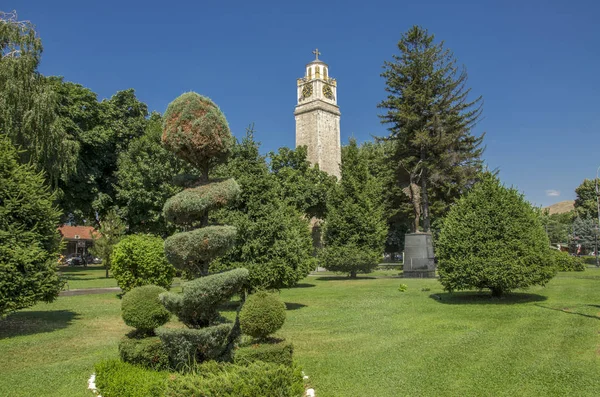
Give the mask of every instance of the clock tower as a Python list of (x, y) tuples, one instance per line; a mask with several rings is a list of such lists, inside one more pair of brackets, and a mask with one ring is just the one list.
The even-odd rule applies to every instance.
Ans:
[(328, 65), (319, 59), (320, 53), (317, 48), (314, 52), (316, 59), (306, 65), (305, 76), (297, 80), (297, 105), (294, 112), (296, 124), (296, 147), (303, 145), (307, 146), (307, 156), (309, 161), (314, 164), (318, 164), (320, 169), (340, 179), (341, 148), (340, 137), (340, 111), (337, 105), (337, 85), (336, 80), (330, 77), (328, 71)]

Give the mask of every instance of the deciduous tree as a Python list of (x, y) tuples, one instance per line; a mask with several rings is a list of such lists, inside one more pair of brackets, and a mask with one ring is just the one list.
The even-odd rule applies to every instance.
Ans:
[(58, 96), (37, 69), (42, 53), (42, 42), (30, 21), (19, 21), (15, 12), (10, 13), (0, 12), (0, 134), (6, 135), (19, 150), (19, 158), (22, 163), (32, 163), (38, 171), (43, 171), (48, 183), (55, 187), (60, 179), (67, 179), (75, 170), (79, 145), (65, 130), (61, 124), (55, 122), (59, 104)]
[(100, 222), (98, 233), (93, 236), (94, 240), (94, 245), (91, 250), (92, 254), (101, 258), (104, 265), (107, 279), (109, 276), (109, 271), (111, 264), (112, 255), (114, 246), (119, 242), (126, 232), (126, 226), (117, 214), (115, 210), (110, 210), (103, 218)]

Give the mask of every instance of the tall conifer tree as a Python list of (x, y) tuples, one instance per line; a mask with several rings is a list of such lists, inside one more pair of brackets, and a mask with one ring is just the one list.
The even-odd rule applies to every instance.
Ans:
[(387, 97), (378, 107), (388, 110), (381, 117), (382, 123), (389, 124), (390, 138), (395, 144), (393, 159), (399, 184), (411, 199), (414, 212), (413, 231), (417, 232), (422, 213), (423, 231), (429, 232), (432, 212), (443, 213), (451, 202), (473, 183), (476, 174), (481, 168), (480, 156), (483, 150), (480, 146), (484, 135), (477, 137), (470, 134), (481, 114), (482, 97), (469, 101), (470, 88), (466, 88), (467, 76), (465, 69), (458, 67), (452, 51), (444, 48), (443, 43), (434, 44), (434, 37), (421, 27), (415, 26), (403, 34), (398, 44), (400, 55), (394, 55), (392, 62), (385, 62), (383, 76), (386, 80)]
[(349, 273), (351, 277), (356, 277), (357, 272), (368, 273), (378, 264), (382, 256), (387, 233), (387, 227), (383, 212), (384, 207), (381, 195), (381, 188), (377, 181), (369, 172), (367, 160), (360, 152), (355, 140), (351, 139), (349, 145), (342, 149), (341, 181), (333, 187), (328, 198), (327, 207), (327, 216), (324, 233), (324, 239), (325, 247), (320, 254), (321, 265), (329, 270)]

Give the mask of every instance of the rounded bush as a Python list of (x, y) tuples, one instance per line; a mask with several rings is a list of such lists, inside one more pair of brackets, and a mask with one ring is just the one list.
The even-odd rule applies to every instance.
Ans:
[(180, 96), (170, 103), (165, 113), (164, 117), (162, 141), (165, 146), (181, 158), (202, 170), (211, 165), (224, 161), (230, 153), (234, 140), (225, 117), (219, 108), (208, 98), (193, 92), (188, 92)]
[(119, 286), (122, 290), (126, 292), (136, 287), (146, 285), (156, 285), (169, 289), (175, 274), (175, 269), (167, 260), (164, 250), (164, 241), (159, 237), (150, 235), (140, 234), (127, 236), (114, 247), (113, 254), (111, 261), (111, 271)]
[(490, 289), (493, 296), (500, 296), (515, 289), (536, 285), (545, 285), (557, 272), (551, 257), (548, 238), (542, 226), (540, 217), (534, 209), (516, 189), (503, 186), (494, 174), (487, 172), (480, 175), (479, 180), (468, 193), (460, 198), (451, 208), (445, 218), (436, 243), (436, 256), (438, 260), (440, 282), (448, 292), (469, 289)]
[(159, 295), (167, 290), (154, 284), (135, 288), (125, 294), (122, 300), (122, 318), (126, 324), (139, 330), (145, 333), (152, 333), (152, 330), (163, 325), (170, 320), (170, 314), (162, 304), (159, 299)]
[(284, 325), (286, 314), (286, 306), (277, 295), (268, 293), (264, 291), (259, 291), (248, 298), (244, 304), (240, 313), (240, 326), (243, 333), (259, 339), (263, 339), (280, 329)]

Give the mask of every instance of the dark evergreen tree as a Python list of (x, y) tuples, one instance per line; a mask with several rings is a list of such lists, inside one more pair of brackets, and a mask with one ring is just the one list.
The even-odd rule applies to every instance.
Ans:
[(542, 226), (539, 214), (516, 189), (503, 186), (494, 174), (487, 172), (479, 177), (480, 181), (453, 205), (445, 218), (436, 244), (440, 281), (446, 290), (451, 291), (470, 289), (490, 289), (493, 296), (499, 296), (518, 288), (523, 288), (533, 285), (545, 285), (556, 273), (554, 263), (550, 255), (549, 240)]
[(573, 222), (573, 229), (572, 252), (582, 254), (588, 254), (594, 252), (598, 243), (598, 238), (600, 238), (597, 227), (597, 220), (588, 216), (584, 217), (576, 217)]
[(234, 225), (238, 231), (236, 244), (231, 251), (213, 264), (213, 271), (237, 267), (243, 267), (249, 270), (250, 274), (249, 278), (252, 288), (276, 289), (293, 286), (316, 267), (312, 254), (313, 249), (308, 220), (289, 202), (282, 199), (282, 188), (276, 176), (270, 173), (264, 156), (259, 154), (259, 143), (254, 140), (252, 129), (248, 129), (245, 138), (234, 146), (231, 159), (223, 173), (236, 179), (242, 189), (239, 200), (221, 211), (216, 218), (221, 222)]
[(39, 301), (51, 302), (56, 298), (63, 285), (57, 273), (60, 237), (57, 229), (60, 213), (53, 205), (53, 198), (41, 173), (36, 172), (33, 165), (19, 163), (18, 152), (7, 137), (0, 135), (0, 316), (33, 305)]
[(385, 253), (395, 254), (404, 250), (404, 237), (406, 233), (410, 231), (412, 213), (413, 211), (409, 198), (402, 191), (397, 180), (395, 170), (395, 164), (392, 158), (394, 153), (394, 145), (392, 141), (379, 139), (373, 142), (365, 142), (359, 147), (360, 153), (367, 161), (369, 172), (376, 180), (381, 189), (381, 195), (384, 205), (384, 212), (388, 230), (386, 239), (385, 248)]
[(320, 264), (329, 270), (347, 273), (356, 278), (357, 272), (368, 273), (378, 264), (382, 257), (387, 230), (384, 214), (384, 208), (381, 196), (381, 187), (375, 178), (370, 175), (366, 158), (360, 154), (356, 141), (352, 138), (347, 146), (342, 149), (341, 180), (331, 191), (327, 202), (328, 212), (324, 230), (324, 247), (320, 254)]
[(459, 68), (451, 51), (444, 48), (443, 43), (434, 44), (434, 37), (421, 27), (415, 26), (405, 32), (398, 43), (399, 55), (393, 55), (393, 61), (384, 63), (385, 70), (382, 75), (386, 80), (387, 98), (377, 106), (387, 110), (381, 117), (382, 123), (389, 124), (389, 139), (395, 144), (393, 158), (398, 184), (409, 197), (413, 206), (412, 231), (418, 231), (421, 215), (423, 222), (423, 231), (429, 232), (432, 214), (443, 214), (450, 204), (474, 182), (475, 175), (481, 169), (482, 137), (471, 136), (471, 131), (479, 118), (482, 110), (480, 96), (471, 102), (468, 98), (471, 89), (466, 88), (467, 76), (465, 69)]

